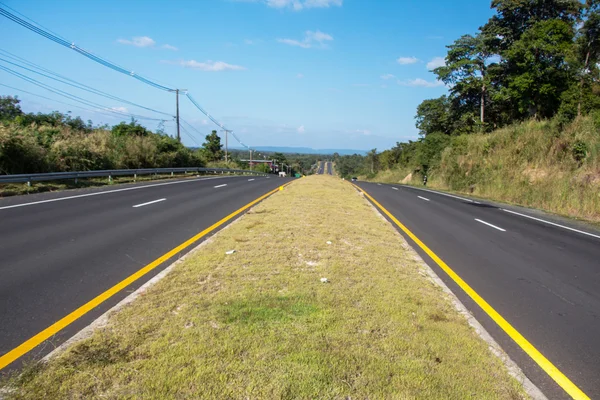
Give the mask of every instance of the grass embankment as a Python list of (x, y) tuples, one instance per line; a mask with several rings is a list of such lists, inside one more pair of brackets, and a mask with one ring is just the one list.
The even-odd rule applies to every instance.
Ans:
[[(393, 228), (375, 213), (365, 199), (347, 183), (330, 176), (313, 176), (297, 181), (259, 205), (173, 269), (171, 273), (134, 302), (113, 315), (108, 325), (45, 365), (32, 369), (9, 383), (17, 389), (8, 398), (266, 398), (373, 398), (455, 398), (519, 398), (524, 396), (520, 386), (456, 310), (442, 290), (427, 279), (413, 253)], [(235, 248), (233, 255), (224, 254)]]
[[(537, 208), (563, 215), (600, 222), (600, 139), (598, 123), (589, 117), (579, 119), (562, 129), (556, 123), (548, 121), (531, 121), (505, 128), (489, 134), (477, 134), (455, 137), (443, 152), (439, 164), (429, 172), (428, 186), (459, 192), (472, 194), (479, 197)], [(398, 183), (407, 176), (410, 170), (383, 171), (372, 180)], [(422, 176), (416, 173), (410, 183), (422, 184)]]

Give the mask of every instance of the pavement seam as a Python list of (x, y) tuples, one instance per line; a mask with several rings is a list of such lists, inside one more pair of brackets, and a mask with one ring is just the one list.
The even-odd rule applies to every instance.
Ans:
[(527, 377), (521, 369), (509, 356), (483, 326), (469, 311), (466, 307), (460, 300), (418, 253), (414, 247), (410, 244), (398, 230), (364, 195), (361, 191), (355, 190), (384, 221), (391, 226), (396, 234), (403, 243), (403, 245), (411, 254), (414, 260), (419, 264), (430, 280), (432, 282), (441, 288), (443, 292), (447, 295), (457, 311), (464, 316), (468, 323), (475, 331), (478, 336), (487, 343), (491, 352), (500, 359), (507, 369), (510, 375), (520, 382), (526, 392), (532, 399), (539, 400), (548, 400), (541, 390)]

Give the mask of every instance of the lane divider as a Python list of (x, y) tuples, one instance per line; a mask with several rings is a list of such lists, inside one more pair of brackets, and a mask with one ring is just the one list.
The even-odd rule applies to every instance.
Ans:
[(224, 184), (220, 185), (214, 186), (214, 188), (219, 188), (227, 186), (227, 184)]
[(385, 208), (363, 189), (356, 185), (351, 183), (356, 189), (362, 193), (391, 220), (441, 268), (494, 322), (527, 354), (529, 355), (534, 362), (568, 394), (574, 399), (579, 400), (591, 400), (588, 396), (554, 365), (488, 303), (457, 274), (441, 259), (405, 226)]
[(479, 219), (475, 219), (475, 221), (479, 222), (486, 225), (503, 232), (506, 232), (506, 230), (502, 228), (496, 226), (484, 221)]
[(416, 196), (421, 199), (429, 202), (430, 200), (430, 199), (420, 196)]
[(159, 199), (152, 201), (140, 204), (138, 204), (131, 207), (135, 208), (142, 207), (148, 205), (150, 205), (156, 203), (161, 202), (166, 200), (166, 198), (161, 198), (163, 199)]
[(0, 210), (29, 206), (60, 201), (69, 200), (79, 198), (103, 195), (128, 191), (145, 189), (146, 188), (179, 184), (196, 182), (208, 180), (237, 178), (241, 176), (222, 176), (220, 177), (210, 177), (195, 179), (186, 179), (160, 183), (129, 187), (118, 189), (101, 191), (76, 195), (43, 200), (17, 204), (6, 206), (1, 206)]
[(65, 328), (101, 304), (150, 272), (166, 261), (192, 245), (208, 234), (266, 198), (281, 190), (282, 187), (290, 185), (293, 181), (268, 192), (230, 214), (199, 233), (153, 261), (136, 272), (110, 288), (83, 305), (10, 351), (0, 357), (0, 370), (1, 370)]

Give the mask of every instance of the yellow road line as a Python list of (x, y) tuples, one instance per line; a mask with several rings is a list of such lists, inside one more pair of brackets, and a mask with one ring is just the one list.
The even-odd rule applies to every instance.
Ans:
[(351, 183), (355, 188), (361, 192), (382, 211), (407, 235), (469, 296), (508, 336), (540, 366), (552, 379), (574, 399), (579, 400), (589, 400), (590, 398), (556, 367), (524, 337), (458, 275), (442, 260), (394, 216), (363, 189)]
[[(217, 222), (160, 257), (83, 305), (50, 326), (29, 339), (17, 347), (0, 357), (0, 371), (4, 368), (27, 353), (46, 340), (50, 338), (78, 319), (131, 284), (150, 272), (161, 264), (196, 242), (214, 230), (254, 205), (280, 190), (282, 187), (278, 187), (251, 202)], [(290, 182), (283, 186), (291, 184)]]

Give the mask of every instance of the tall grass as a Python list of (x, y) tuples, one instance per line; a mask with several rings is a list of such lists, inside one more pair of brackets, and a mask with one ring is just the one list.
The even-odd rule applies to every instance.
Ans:
[(111, 131), (101, 128), (95, 129), (90, 132), (74, 130), (67, 126), (58, 127), (43, 125), (22, 126), (15, 123), (0, 124), (0, 174), (35, 173), (84, 170), (197, 166), (202, 166), (206, 163), (198, 152), (193, 152), (169, 136), (151, 133), (145, 136), (116, 136)]
[[(428, 186), (541, 209), (560, 214), (600, 222), (600, 118), (590, 116), (577, 119), (569, 125), (563, 126), (557, 121), (529, 121), (517, 124), (486, 134), (472, 134), (453, 137), (450, 143), (442, 152), (440, 163), (428, 171)], [(419, 167), (397, 167), (392, 169), (381, 171), (371, 180), (390, 183), (400, 183), (408, 177), (411, 184), (422, 184), (422, 173), (414, 173)]]
[(489, 134), (475, 134), (455, 137), (442, 154), (440, 165), (430, 173), (430, 184), (437, 187), (542, 209), (570, 216), (600, 221), (600, 136), (598, 126), (590, 116), (576, 120), (565, 128), (553, 121), (530, 121), (505, 128)]

